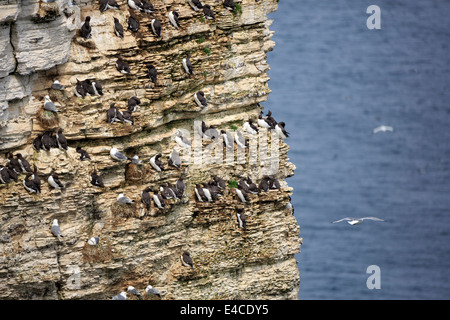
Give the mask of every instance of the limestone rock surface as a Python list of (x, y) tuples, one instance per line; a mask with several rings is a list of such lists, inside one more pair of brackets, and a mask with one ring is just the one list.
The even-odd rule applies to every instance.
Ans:
[[(258, 137), (272, 142), (239, 154), (235, 145), (232, 163), (216, 163), (207, 157), (212, 141), (194, 141), (196, 127), (203, 121), (210, 126), (232, 132), (250, 118), (257, 119), (269, 94), (267, 52), (274, 48), (268, 15), (277, 9), (277, 0), (238, 0), (235, 14), (226, 10), (218, 0), (205, 0), (216, 13), (216, 21), (205, 20), (202, 12), (194, 12), (185, 0), (152, 0), (156, 12), (152, 14), (131, 10), (125, 0), (118, 0), (121, 9), (100, 12), (98, 1), (82, 0), (72, 6), (65, 0), (54, 2), (1, 0), (0, 6), (0, 151), (3, 157), (0, 163), (6, 165), (6, 152), (21, 153), (37, 170), (43, 186), (40, 194), (29, 194), (21, 183), (25, 176), (21, 174), (18, 181), (0, 185), (0, 299), (109, 299), (131, 285), (143, 292), (148, 284), (165, 292), (161, 299), (297, 299), (300, 280), (295, 254), (300, 251), (299, 224), (286, 206), (293, 191), (284, 180), (294, 174), (295, 167), (288, 159), (289, 139), (277, 142), (278, 154), (273, 152), (273, 135), (262, 129)], [(250, 203), (243, 204), (237, 196), (232, 184), (247, 176), (258, 184), (274, 160), (279, 168), (271, 174), (280, 181), (281, 189), (250, 195)], [(184, 178), (186, 190), (182, 200), (166, 200), (166, 210), (160, 210), (152, 203), (148, 211), (141, 202), (141, 192), (148, 186), (154, 191), (166, 183), (175, 184), (180, 177)], [(194, 190), (196, 184), (210, 182), (212, 175), (218, 175), (230, 183), (221, 199), (213, 203), (197, 202)], [(178, 146), (174, 138), (178, 128), (186, 131), (201, 154), (181, 152), (184, 160), (180, 170), (167, 166), (170, 153)], [(33, 150), (32, 141), (45, 131), (56, 131), (63, 128), (69, 149)], [(120, 111), (126, 110), (128, 98), (138, 96), (142, 102), (132, 115), (134, 123), (107, 123), (105, 115), (113, 102)], [(104, 94), (78, 97), (74, 93), (77, 81), (99, 81)], [(114, 146), (130, 158), (137, 154), (142, 164), (121, 163), (112, 159), (108, 151)], [(66, 187), (56, 191), (46, 182), (53, 168)], [(87, 16), (91, 17), (92, 37), (86, 40), (78, 33)], [(151, 167), (149, 159), (160, 152), (165, 171), (157, 172)], [(209, 104), (205, 110), (197, 106), (193, 95), (200, 90), (204, 92)], [(60, 112), (56, 114), (43, 110), (43, 101), (48, 94)], [(90, 175), (95, 169), (101, 174), (105, 187), (95, 187), (90, 182)], [(236, 209), (243, 209), (247, 218), (247, 229), (239, 229), (236, 215)], [(52, 235), (50, 227), (54, 219), (58, 219), (63, 236), (62, 242)], [(127, 29), (127, 19), (132, 14), (140, 21), (139, 31), (135, 33)], [(115, 65), (119, 56), (129, 64), (130, 74), (120, 74)], [(183, 267), (179, 256), (188, 250), (194, 262), (194, 268)], [(150, 24), (156, 17), (162, 24), (161, 39), (153, 35)], [(176, 29), (169, 23), (168, 13), (177, 9), (181, 28)], [(182, 61), (189, 53), (191, 57), (194, 75), (184, 73)], [(125, 30), (123, 39), (114, 34), (114, 17), (118, 18)], [(159, 73), (154, 85), (147, 75), (148, 65), (154, 65)], [(91, 155), (91, 161), (81, 161), (76, 149), (79, 145)], [(116, 199), (121, 192), (135, 201), (132, 205), (119, 204)], [(67, 87), (62, 91), (50, 89), (55, 79)], [(86, 242), (93, 236), (100, 236), (100, 245), (92, 246)], [(215, 157), (228, 151), (217, 147), (211, 154)]]

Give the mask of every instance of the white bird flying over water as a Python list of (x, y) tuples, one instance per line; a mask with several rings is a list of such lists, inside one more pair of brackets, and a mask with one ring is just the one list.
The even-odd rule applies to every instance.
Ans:
[(393, 127), (384, 125), (382, 125), (378, 127), (373, 130), (374, 135), (375, 134), (379, 132), (388, 132), (386, 131), (392, 132), (394, 131)]
[(350, 225), (354, 225), (359, 224), (363, 222), (363, 220), (383, 221), (382, 219), (374, 217), (367, 217), (357, 218), (348, 217), (335, 221), (331, 222), (334, 223), (338, 223), (343, 221), (347, 221)]

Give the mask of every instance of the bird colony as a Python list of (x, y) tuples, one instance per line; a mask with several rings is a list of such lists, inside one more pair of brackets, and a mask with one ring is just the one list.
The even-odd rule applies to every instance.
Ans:
[[(276, 211), (289, 218), (279, 236), (288, 238), (287, 254), (291, 259), (299, 247), (298, 228), (290, 199), (291, 190), (282, 179), (293, 174), (294, 167), (287, 159), (287, 145), (282, 143), (280, 174), (262, 175), (261, 168), (238, 164), (234, 169), (218, 164), (195, 166), (182, 160), (182, 155), (193, 146), (191, 136), (182, 133), (191, 130), (184, 124), (202, 121), (198, 130), (204, 146), (222, 137), (224, 150), (239, 149), (248, 155), (248, 138), (270, 130), (282, 141), (289, 138), (285, 123), (276, 121), (269, 110), (265, 115), (258, 100), (249, 107), (243, 118), (233, 118), (233, 111), (220, 114), (220, 108), (224, 105), (208, 83), (209, 71), (202, 67), (210, 59), (226, 59), (221, 53), (209, 55), (205, 49), (201, 54), (193, 50), (182, 53), (180, 60), (173, 59), (173, 53), (166, 56), (159, 51), (153, 58), (151, 50), (146, 59), (137, 62), (124, 51), (109, 61), (114, 70), (100, 77), (78, 74), (73, 84), (56, 79), (46, 90), (37, 117), (41, 125), (29, 141), (33, 151), (26, 155), (8, 151), (0, 170), (2, 200), (19, 187), (28, 204), (45, 202), (58, 211), (48, 222), (48, 232), (54, 236), (55, 250), (70, 256), (74, 248), (81, 249), (83, 262), (90, 265), (102, 263), (95, 271), (103, 275), (118, 272), (133, 269), (131, 280), (105, 285), (109, 291), (80, 295), (86, 285), (66, 292), (63, 298), (107, 298), (115, 300), (138, 299), (187, 298), (194, 294), (181, 289), (186, 281), (204, 278), (205, 271), (228, 260), (234, 263), (257, 261), (274, 256), (279, 258), (280, 267), (285, 263), (292, 265), (293, 261), (284, 257), (276, 246), (265, 253), (260, 233), (273, 228), (264, 223), (265, 212)], [(233, 21), (251, 5), (253, 9), (264, 5), (264, 1), (208, 1), (190, 0), (182, 1), (100, 0), (91, 6), (101, 14), (84, 15), (73, 41), (86, 48), (96, 48), (96, 26), (99, 19), (110, 25), (111, 31), (107, 42), (116, 43), (130, 37), (152, 37), (161, 52), (168, 48), (169, 34), (200, 24), (214, 26), (216, 19)], [(187, 96), (174, 119), (191, 120), (182, 122), (184, 131), (175, 125), (158, 124), (158, 120), (150, 121), (155, 108), (164, 106), (164, 97), (153, 94), (173, 85), (167, 82), (167, 64), (180, 71), (176, 75), (194, 94), (182, 89), (178, 95)], [(153, 269), (141, 262), (145, 259), (136, 253), (136, 261), (129, 262), (132, 253), (121, 252), (120, 243), (114, 243), (113, 238), (120, 235), (129, 241), (136, 241), (133, 235), (120, 228), (134, 222), (141, 223), (137, 230), (159, 244), (161, 258), (152, 257)], [(196, 238), (205, 233), (175, 232), (169, 226), (179, 224), (187, 230), (200, 230), (214, 224), (215, 232), (231, 234), (230, 249), (225, 250), (224, 241), (209, 249)], [(107, 100), (109, 105), (102, 109), (96, 107), (87, 117), (71, 112), (72, 121), (85, 122), (86, 130), (84, 139), (77, 134), (64, 134), (71, 131), (70, 120), (61, 121), (69, 112), (70, 105), (63, 103), (71, 96), (81, 110)], [(86, 236), (80, 244), (74, 222), (66, 208), (86, 208), (86, 202), (91, 202)], [(101, 147), (96, 146), (97, 131), (89, 134), (89, 118), (93, 113), (100, 122), (99, 129), (108, 132), (107, 141), (101, 140)], [(116, 76), (132, 85), (137, 83), (132, 77), (139, 73), (139, 85), (143, 90), (127, 90), (123, 94), (114, 90)], [(289, 297), (294, 297), (298, 276), (295, 271), (286, 278), (295, 283), (282, 290)], [(143, 133), (150, 134), (154, 130), (164, 137), (149, 141)], [(58, 159), (69, 159), (70, 167), (61, 167)], [(136, 133), (134, 142), (127, 140), (130, 133)], [(129, 264), (118, 266), (125, 255)], [(233, 297), (241, 295), (236, 284)], [(226, 64), (225, 68), (237, 68), (237, 64)], [(171, 246), (171, 237), (177, 238), (177, 244)], [(230, 105), (234, 98), (225, 93)], [(171, 248), (165, 257), (165, 244)], [(96, 276), (92, 276), (90, 282), (95, 283)], [(163, 56), (167, 61), (156, 60)], [(242, 37), (245, 31), (235, 35)], [(77, 261), (65, 261), (70, 265)], [(86, 281), (81, 273), (81, 282)]]

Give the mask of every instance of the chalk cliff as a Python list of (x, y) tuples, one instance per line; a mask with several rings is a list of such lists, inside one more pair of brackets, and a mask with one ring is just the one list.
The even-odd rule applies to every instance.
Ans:
[[(193, 138), (198, 121), (232, 132), (250, 118), (257, 119), (270, 92), (266, 53), (274, 48), (268, 15), (277, 9), (277, 0), (237, 0), (235, 13), (226, 10), (217, 0), (203, 0), (215, 11), (216, 20), (206, 20), (202, 11), (194, 12), (186, 0), (152, 0), (156, 11), (152, 14), (131, 10), (125, 0), (118, 0), (121, 9), (100, 12), (98, 1), (86, 0), (46, 2), (31, 0), (0, 0), (0, 164), (6, 165), (6, 152), (21, 153), (37, 170), (42, 182), (42, 193), (29, 194), (22, 184), (25, 174), (20, 175), (18, 181), (0, 185), (0, 299), (109, 299), (131, 285), (143, 292), (148, 284), (165, 292), (161, 299), (297, 299), (300, 277), (294, 255), (300, 251), (299, 225), (287, 205), (292, 191), (284, 179), (294, 174), (295, 167), (288, 159), (289, 146), (281, 139), (278, 146), (279, 168), (274, 175), (280, 181), (281, 189), (250, 195), (250, 204), (241, 203), (233, 187), (228, 187), (222, 199), (212, 203), (196, 202), (194, 190), (196, 184), (208, 182), (214, 174), (230, 182), (249, 176), (258, 183), (264, 175), (263, 158), (252, 163), (246, 150), (246, 161), (228, 163), (183, 162), (180, 170), (166, 166), (170, 154), (177, 145), (174, 136), (177, 129), (185, 129)], [(154, 190), (164, 183), (175, 183), (182, 176), (187, 190), (181, 200), (167, 200), (165, 211), (158, 210), (153, 203), (148, 211), (140, 201), (142, 190), (149, 186)], [(45, 131), (63, 128), (70, 147), (65, 151), (53, 147), (50, 151), (32, 149), (32, 140)], [(112, 102), (124, 111), (131, 96), (139, 96), (141, 103), (133, 114), (134, 123), (107, 123), (106, 114)], [(95, 79), (103, 86), (103, 95), (77, 97), (74, 90), (78, 80)], [(111, 158), (109, 152), (114, 146), (129, 157), (138, 155), (143, 164), (119, 163)], [(53, 168), (67, 187), (61, 191), (52, 189), (46, 181)], [(92, 38), (87, 40), (80, 36), (79, 30), (87, 15), (91, 17)], [(43, 99), (48, 94), (60, 111), (57, 115), (43, 110)], [(209, 104), (205, 110), (197, 106), (193, 96), (199, 89), (204, 92)], [(158, 172), (151, 167), (149, 159), (159, 152), (166, 170)], [(92, 186), (89, 178), (95, 167), (101, 174), (105, 188)], [(236, 217), (236, 208), (243, 208), (247, 218), (247, 229), (239, 229)], [(64, 238), (60, 241), (52, 235), (50, 228), (54, 219), (58, 219)], [(138, 33), (128, 30), (126, 21), (132, 13), (140, 21)], [(120, 73), (115, 66), (118, 56), (129, 64), (131, 72), (127, 75)], [(188, 250), (194, 262), (194, 268), (181, 266), (180, 255)], [(162, 23), (161, 39), (153, 35), (150, 24), (155, 17)], [(151, 63), (158, 69), (157, 85), (150, 82), (146, 69)], [(191, 57), (194, 75), (184, 73), (182, 61), (189, 53)], [(168, 13), (177, 10), (181, 27), (177, 30), (169, 23)], [(118, 18), (125, 30), (123, 39), (114, 34), (114, 17)], [(131, 205), (117, 204), (119, 192), (136, 201)], [(80, 161), (77, 145), (89, 152), (92, 161)], [(51, 89), (54, 79), (67, 86), (64, 91)], [(99, 246), (89, 246), (86, 241), (93, 236), (100, 236)], [(203, 151), (212, 142), (200, 141)], [(262, 130), (259, 136), (274, 137)]]

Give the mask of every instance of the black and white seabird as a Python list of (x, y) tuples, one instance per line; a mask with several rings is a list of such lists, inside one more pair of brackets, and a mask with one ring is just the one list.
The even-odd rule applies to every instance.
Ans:
[(100, 240), (100, 236), (96, 236), (98, 237), (91, 237), (88, 241), (87, 243), (92, 246), (94, 246), (98, 245)]
[(54, 219), (52, 223), (51, 230), (52, 234), (56, 237), (61, 241), (61, 238), (63, 238), (63, 236), (61, 232), (59, 224), (57, 219)]
[(79, 153), (80, 153), (80, 158), (78, 158), (82, 161), (87, 160), (91, 160), (91, 159), (87, 151), (86, 151), (79, 146), (76, 147), (76, 152)]
[(243, 135), (239, 130), (236, 130), (235, 132), (235, 136), (234, 136), (236, 143), (239, 148), (244, 149), (247, 147), (248, 147), (248, 142)]
[(248, 188), (247, 180), (246, 178), (242, 178), (239, 180), (238, 187), (239, 188), (243, 190), (247, 193), (249, 193), (250, 192)]
[(113, 147), (115, 148), (111, 148), (110, 152), (110, 156), (114, 159), (120, 161), (126, 161), (130, 159), (125, 155), (123, 153), (119, 152), (117, 148)]
[(137, 32), (139, 28), (139, 22), (134, 15), (130, 15), (130, 16), (127, 21), (128, 23), (128, 29), (132, 31), (133, 32)]
[(143, 0), (141, 2), (140, 10), (146, 13), (153, 13), (155, 10), (153, 4), (152, 5), (149, 1)]
[(84, 99), (86, 97), (87, 93), (85, 88), (84, 87), (83, 82), (79, 81), (79, 79), (75, 79), (77, 80), (77, 83), (75, 89), (75, 95)]
[(178, 145), (184, 149), (190, 149), (191, 147), (191, 142), (187, 137), (183, 136), (182, 132), (181, 130), (177, 130), (175, 138), (175, 140), (178, 144)]
[[(218, 186), (216, 185), (214, 181), (212, 181), (206, 185), (212, 199), (212, 202), (219, 200), (223, 196), (222, 192)], [(208, 198), (208, 196), (206, 193), (205, 194)]]
[(208, 199), (204, 193), (204, 191), (201, 185), (200, 184), (196, 184), (196, 186), (194, 190), (198, 201), (201, 202), (207, 202), (208, 200)]
[(203, 5), (203, 12), (205, 16), (206, 19), (210, 20), (214, 20), (215, 18), (214, 13), (211, 8), (210, 5), (206, 4), (208, 5)]
[(181, 167), (181, 160), (180, 156), (178, 152), (174, 147), (172, 151), (172, 152), (169, 157), (168, 165), (177, 168), (175, 169), (180, 169)]
[(181, 199), (184, 193), (186, 186), (184, 182), (182, 177), (181, 177), (177, 180), (176, 185), (176, 191), (177, 197)]
[(243, 128), (246, 132), (250, 134), (255, 135), (257, 134), (259, 130), (258, 129), (254, 124), (253, 121), (253, 119), (249, 119), (249, 120), (244, 122)]
[(289, 133), (285, 130), (285, 124), (284, 122), (280, 122), (275, 126), (275, 130), (279, 136), (283, 139), (285, 139), (289, 137)]
[(269, 178), (269, 188), (272, 189), (280, 189), (281, 187), (279, 181), (275, 178)]
[(101, 85), (98, 81), (94, 79), (95, 80), (91, 82), (92, 87), (95, 95), (103, 95), (103, 90)]
[(212, 125), (204, 132), (204, 136), (205, 136), (213, 140), (217, 140), (219, 138), (220, 134), (217, 128), (213, 125)]
[(115, 121), (116, 115), (118, 111), (119, 110), (115, 107), (115, 103), (111, 103), (110, 107), (107, 112), (107, 122), (109, 123), (113, 123)]
[(130, 73), (130, 69), (128, 63), (124, 61), (121, 57), (118, 57), (117, 61), (116, 62), (116, 66), (117, 70), (123, 74), (128, 74)]
[(37, 168), (36, 165), (33, 165), (34, 168), (33, 173), (31, 176), (32, 181), (34, 185), (40, 194), (41, 190), (41, 181), (37, 172)]
[(135, 96), (132, 96), (128, 101), (128, 110), (131, 112), (135, 112), (137, 111), (137, 107), (141, 102), (139, 98)]
[(249, 199), (248, 194), (240, 185), (237, 189), (236, 187), (236, 193), (240, 200), (245, 203), (250, 202), (250, 197)]
[(152, 83), (154, 83), (156, 86), (157, 76), (157, 71), (155, 67), (153, 66), (155, 65), (149, 65), (148, 68), (148, 75)]
[(203, 6), (201, 2), (199, 1), (201, 0), (188, 0), (188, 2), (191, 7), (194, 11), (198, 11), (203, 8)]
[(44, 98), (44, 110), (45, 110), (53, 112), (60, 112), (56, 107), (48, 95), (47, 94)]
[(223, 0), (223, 6), (228, 10), (234, 12), (235, 8), (234, 1), (232, 0)]
[(127, 204), (131, 204), (135, 201), (127, 197), (122, 193), (120, 193), (117, 198), (117, 201), (120, 203)]
[(266, 176), (264, 176), (260, 182), (258, 187), (260, 191), (268, 192), (270, 188), (270, 177)]
[(58, 80), (55, 80), (52, 85), (51, 88), (55, 90), (59, 90), (61, 91), (65, 90), (65, 86), (61, 84), (60, 84)]
[(215, 141), (219, 136), (219, 132), (215, 127), (214, 125), (208, 126), (207, 127), (204, 121), (202, 121), (202, 128), (201, 126), (202, 132), (202, 137), (204, 138), (208, 138), (212, 140), (214, 139)]
[(107, 121), (108, 123), (119, 122), (123, 121), (123, 117), (121, 113), (119, 111), (117, 107), (115, 107), (115, 103), (111, 103), (110, 107), (107, 112)]
[(150, 163), (151, 165), (156, 171), (160, 172), (164, 169), (160, 160), (161, 154), (157, 154), (150, 159)]
[(249, 192), (254, 194), (258, 194), (259, 192), (258, 186), (254, 183), (253, 182), (250, 177), (247, 177), (246, 181), (248, 190)]
[(56, 139), (58, 146), (59, 149), (63, 150), (67, 150), (68, 148), (68, 144), (66, 139), (62, 132), (63, 132), (63, 129), (61, 128), (60, 127), (58, 131), (56, 134)]
[(6, 169), (9, 175), (10, 179), (14, 180), (16, 183), (18, 180), (18, 173), (13, 169), (11, 164), (9, 162), (6, 167)]
[(108, 0), (99, 0), (99, 8), (100, 12), (103, 12), (109, 9), (108, 6)]
[(26, 190), (30, 193), (39, 193), (39, 191), (38, 187), (34, 184), (33, 180), (30, 179), (32, 175), (31, 173), (27, 173), (27, 174), (24, 180), (23, 179), (23, 184)]
[(151, 23), (151, 27), (153, 34), (157, 36), (157, 37), (161, 37), (161, 24), (159, 20), (157, 19), (152, 19)]
[(202, 189), (203, 193), (205, 196), (208, 202), (213, 202), (213, 198), (211, 194), (211, 192), (208, 187), (207, 185), (201, 184)]
[(124, 36), (124, 30), (122, 25), (119, 20), (115, 17), (114, 18), (114, 31), (116, 35), (117, 36), (123, 38)]
[(246, 216), (242, 209), (237, 209), (236, 216), (237, 216), (237, 220), (239, 228), (244, 229), (245, 231), (247, 223)]
[(59, 177), (57, 173), (52, 169), (52, 170), (47, 180), (50, 186), (55, 189), (63, 189), (64, 187), (64, 186), (59, 179)]
[(99, 187), (104, 187), (104, 184), (102, 178), (98, 174), (96, 169), (94, 169), (94, 170), (90, 177), (90, 181), (92, 185)]
[(155, 204), (159, 209), (164, 209), (165, 207), (164, 199), (163, 199), (162, 195), (158, 194), (158, 192), (159, 191), (155, 190), (152, 197)]
[(160, 186), (160, 190), (161, 194), (162, 197), (168, 200), (171, 199), (178, 199), (178, 198), (173, 187), (172, 188), (169, 184), (165, 184)]
[(233, 148), (234, 146), (234, 139), (231, 133), (224, 131), (226, 130), (221, 130), (221, 135), (225, 144), (226, 148)]
[(123, 110), (125, 111), (119, 112), (122, 116), (122, 121), (126, 123), (133, 124), (134, 124), (134, 121), (132, 116), (132, 112), (128, 110)]
[(32, 144), (34, 149), (39, 152), (43, 147), (42, 146), (42, 134), (40, 134), (33, 140)]
[(172, 25), (176, 28), (180, 28), (179, 20), (179, 16), (178, 12), (174, 10), (175, 11), (170, 11), (168, 17), (169, 15), (169, 20)]
[(193, 269), (193, 261), (191, 257), (189, 252), (185, 251), (180, 257), (180, 259), (182, 263), (182, 265), (188, 267), (192, 267)]
[(6, 155), (7, 161), (9, 166), (13, 169), (18, 173), (22, 173), (23, 172), (20, 164), (18, 160), (19, 159), (14, 158), (14, 156), (12, 152), (8, 152)]
[(198, 106), (203, 108), (208, 106), (208, 103), (205, 97), (205, 95), (203, 91), (199, 91), (194, 94), (194, 99), (196, 103)]
[(182, 193), (181, 196), (178, 196), (179, 192), (177, 189), (178, 188), (170, 183), (167, 183), (167, 186), (173, 194), (173, 196), (175, 200), (179, 200), (183, 195)]
[(32, 172), (31, 167), (28, 161), (23, 157), (21, 153), (17, 153), (16, 156), (17, 163), (18, 163), (22, 172), (23, 173)]
[(86, 40), (90, 38), (91, 38), (92, 34), (91, 36), (90, 16), (87, 16), (85, 19), (85, 21), (82, 26), (80, 31), (80, 35)]
[(52, 132), (50, 136), (52, 140), (52, 148), (59, 148), (57, 140), (56, 135)]
[(272, 127), (272, 125), (268, 120), (263, 117), (262, 112), (259, 116), (258, 121), (257, 119), (257, 124), (261, 127), (269, 129), (274, 129), (274, 127)]
[(272, 112), (269, 110), (266, 116), (266, 120), (271, 124), (272, 128), (275, 128), (276, 124), (277, 126), (277, 122), (272, 116)]
[(142, 6), (143, 6), (141, 1), (139, 0), (129, 0), (127, 1), (130, 8), (134, 10), (138, 10), (141, 11)]
[(186, 73), (190, 75), (193, 75), (193, 70), (192, 65), (190, 59), (190, 54), (187, 54), (186, 59), (185, 57), (182, 61), (183, 68)]
[(42, 136), (41, 140), (42, 144), (42, 148), (47, 151), (49, 151), (53, 145), (53, 143), (52, 132), (48, 131), (46, 131)]
[(226, 184), (225, 180), (221, 178), (216, 175), (212, 176), (212, 177), (218, 187), (223, 190), (226, 189)]
[(11, 179), (8, 169), (2, 165), (0, 165), (0, 181), (2, 184), (6, 184), (10, 183)]
[(141, 194), (141, 201), (145, 206), (147, 209), (148, 210), (150, 209), (151, 205), (151, 198), (149, 192), (152, 190), (150, 189), (152, 188), (148, 187), (142, 191)]
[(85, 80), (81, 82), (86, 93), (86, 96), (92, 96), (96, 95), (96, 94), (91, 81), (90, 79), (85, 79)]
[(117, 0), (100, 0), (100, 8), (99, 6), (100, 12), (103, 12), (109, 9), (120, 9), (120, 7), (116, 1)]

